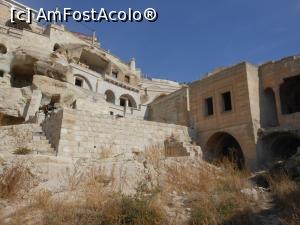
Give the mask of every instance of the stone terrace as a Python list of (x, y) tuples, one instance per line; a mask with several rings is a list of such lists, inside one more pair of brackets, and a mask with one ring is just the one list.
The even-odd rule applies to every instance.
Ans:
[[(171, 136), (186, 147), (186, 151), (193, 153), (201, 151), (199, 146), (194, 146), (191, 144), (192, 140), (190, 135), (193, 133), (188, 127), (176, 125), (125, 118), (117, 118), (107, 115), (96, 114), (84, 111), (64, 109), (61, 124), (60, 126), (53, 126), (61, 129), (56, 132), (60, 132), (60, 139), (58, 147), (58, 155), (77, 157), (84, 157), (99, 156), (104, 151), (109, 151), (114, 155), (124, 153), (141, 152), (148, 148), (155, 146), (158, 147), (163, 147), (165, 140), (171, 137)], [(53, 125), (49, 122), (48, 127)], [(58, 123), (56, 119), (54, 123)]]

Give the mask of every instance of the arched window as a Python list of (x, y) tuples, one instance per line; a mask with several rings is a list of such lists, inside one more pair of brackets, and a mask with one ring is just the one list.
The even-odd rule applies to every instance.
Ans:
[(5, 45), (4, 44), (0, 44), (0, 54), (6, 54), (7, 53), (7, 49)]
[(125, 94), (121, 96), (120, 99), (120, 106), (125, 106), (123, 107), (127, 106), (125, 107), (129, 106), (127, 107), (137, 108), (137, 106), (136, 102), (132, 96), (128, 94)]
[(115, 94), (112, 92), (114, 91), (108, 90), (105, 92), (106, 100), (106, 101), (111, 103), (115, 104)]
[(21, 21), (17, 19), (16, 18), (14, 23), (13, 23), (9, 20), (7, 21), (5, 25), (9, 27), (10, 27), (21, 30), (25, 29), (30, 30), (32, 30), (29, 24), (23, 21)]

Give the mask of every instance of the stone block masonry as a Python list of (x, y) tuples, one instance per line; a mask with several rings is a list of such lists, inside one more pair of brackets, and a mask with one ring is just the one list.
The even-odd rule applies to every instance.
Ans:
[[(164, 146), (164, 142), (167, 138), (172, 137), (190, 147), (192, 141), (190, 135), (191, 131), (188, 127), (176, 125), (125, 118), (116, 118), (108, 115), (96, 114), (90, 112), (68, 109), (64, 109), (61, 124), (61, 130), (54, 131), (61, 134), (58, 147), (57, 146), (58, 155), (76, 157), (80, 158), (91, 157), (99, 157), (104, 152), (114, 155), (136, 152), (141, 152), (148, 148), (155, 146), (159, 148)], [(188, 148), (192, 151), (201, 151), (199, 147), (195, 145), (195, 148)]]

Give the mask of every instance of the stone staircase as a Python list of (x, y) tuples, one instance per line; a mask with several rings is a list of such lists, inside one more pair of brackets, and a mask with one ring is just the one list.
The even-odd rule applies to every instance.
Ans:
[(30, 154), (52, 155), (56, 155), (56, 153), (49, 143), (42, 129), (39, 125), (35, 124), (23, 124), (19, 125), (5, 126), (0, 127), (0, 152), (12, 153), (18, 148), (26, 148), (32, 150)]
[(164, 141), (165, 152), (165, 156), (168, 157), (180, 157), (187, 156), (198, 157), (202, 157), (202, 154), (201, 147), (187, 142), (182, 142), (175, 139), (177, 138), (171, 137)]
[(34, 153), (35, 152), (36, 154), (47, 155), (56, 155), (55, 149), (51, 147), (51, 145), (47, 139), (41, 127), (42, 126), (36, 125), (32, 133), (32, 142), (30, 146)]

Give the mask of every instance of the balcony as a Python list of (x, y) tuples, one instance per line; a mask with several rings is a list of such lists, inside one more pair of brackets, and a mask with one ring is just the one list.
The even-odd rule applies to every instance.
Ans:
[(127, 83), (121, 81), (116, 78), (112, 77), (108, 75), (104, 75), (103, 77), (105, 81), (109, 82), (116, 85), (124, 88), (135, 92), (139, 92), (139, 88), (136, 87)]

